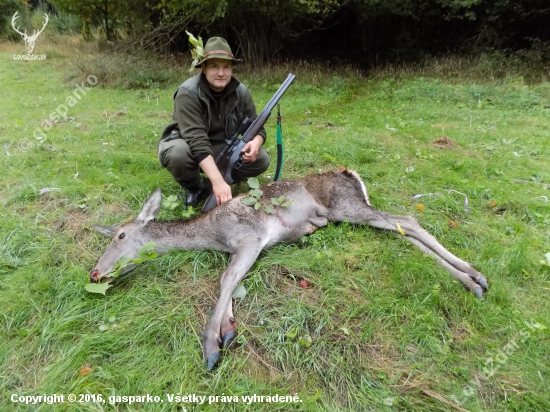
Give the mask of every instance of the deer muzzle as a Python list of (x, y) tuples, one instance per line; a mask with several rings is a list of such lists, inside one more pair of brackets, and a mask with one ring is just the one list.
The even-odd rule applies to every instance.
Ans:
[(99, 273), (98, 269), (94, 268), (90, 273), (90, 282), (94, 283), (98, 283), (100, 279)]

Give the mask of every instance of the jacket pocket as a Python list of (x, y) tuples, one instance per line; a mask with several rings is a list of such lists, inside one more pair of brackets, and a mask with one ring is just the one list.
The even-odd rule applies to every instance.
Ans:
[(162, 141), (159, 143), (158, 150), (158, 157), (160, 164), (164, 167), (166, 167), (167, 161), (167, 156), (168, 156), (171, 149), (175, 146), (175, 141), (173, 140), (169, 140), (171, 141)]

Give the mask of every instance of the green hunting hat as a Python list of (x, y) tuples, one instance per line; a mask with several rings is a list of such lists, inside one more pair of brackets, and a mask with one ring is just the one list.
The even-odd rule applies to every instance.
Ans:
[(200, 68), (202, 63), (210, 59), (216, 58), (221, 59), (230, 60), (234, 64), (242, 61), (242, 60), (234, 58), (232, 51), (226, 40), (221, 37), (212, 37), (208, 39), (208, 40), (204, 48), (204, 53), (201, 59), (195, 66), (196, 68)]

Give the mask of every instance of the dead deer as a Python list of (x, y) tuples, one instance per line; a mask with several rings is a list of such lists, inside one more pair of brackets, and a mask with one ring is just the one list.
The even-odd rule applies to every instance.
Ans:
[(220, 356), (220, 349), (227, 346), (236, 336), (236, 327), (232, 307), (232, 293), (251, 267), (262, 250), (282, 241), (291, 242), (311, 233), (333, 221), (337, 222), (348, 221), (354, 224), (367, 224), (377, 228), (395, 231), (409, 240), (423, 252), (431, 255), (469, 290), (480, 299), (488, 288), (487, 279), (469, 264), (449, 252), (432, 236), (422, 228), (413, 217), (394, 215), (379, 211), (371, 207), (364, 185), (356, 171), (342, 170), (318, 175), (311, 175), (298, 180), (282, 180), (264, 186), (262, 200), (269, 202), (271, 198), (277, 198), (283, 195), (293, 201), (288, 207), (277, 208), (275, 214), (269, 214), (241, 203), (242, 194), (204, 214), (191, 220), (164, 222), (153, 221), (161, 209), (162, 196), (159, 188), (146, 200), (140, 213), (136, 219), (117, 227), (93, 226), (101, 233), (112, 238), (112, 242), (89, 275), (92, 282), (105, 281), (117, 261), (123, 256), (134, 258), (145, 243), (154, 241), (159, 254), (171, 249), (194, 250), (215, 250), (231, 254), (230, 263), (222, 275), (219, 299), (203, 334), (203, 354), (208, 370), (216, 364)]

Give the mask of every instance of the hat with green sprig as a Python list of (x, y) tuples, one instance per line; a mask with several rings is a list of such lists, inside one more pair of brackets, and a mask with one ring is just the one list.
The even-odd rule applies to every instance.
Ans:
[(221, 37), (211, 37), (203, 48), (202, 38), (200, 36), (197, 40), (190, 32), (186, 32), (189, 36), (189, 41), (195, 48), (191, 51), (193, 59), (193, 61), (190, 68), (200, 68), (202, 63), (208, 60), (216, 58), (220, 59), (229, 60), (234, 64), (241, 62), (243, 60), (235, 58), (226, 40)]

